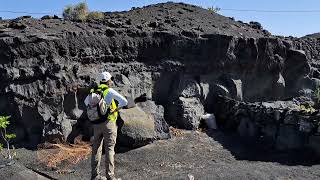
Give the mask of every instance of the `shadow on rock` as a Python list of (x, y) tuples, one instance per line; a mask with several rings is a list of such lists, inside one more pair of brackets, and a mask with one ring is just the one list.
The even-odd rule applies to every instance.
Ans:
[(218, 141), (225, 149), (229, 150), (234, 157), (238, 160), (254, 161), (271, 162), (276, 162), (285, 165), (292, 166), (301, 165), (306, 166), (310, 166), (320, 164), (320, 157), (316, 156), (315, 152), (308, 148), (298, 149), (293, 150), (281, 151), (275, 149), (273, 144), (266, 139), (262, 138), (263, 137), (257, 138), (250, 138), (240, 137), (238, 133), (232, 132), (228, 132), (216, 131), (208, 130), (206, 133), (216, 141)]

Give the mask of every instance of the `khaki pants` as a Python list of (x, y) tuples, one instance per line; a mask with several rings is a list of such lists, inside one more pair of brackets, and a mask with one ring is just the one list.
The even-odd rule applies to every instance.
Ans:
[(108, 121), (103, 123), (97, 124), (93, 124), (94, 138), (92, 148), (91, 166), (92, 168), (91, 177), (94, 178), (100, 175), (100, 166), (102, 151), (102, 142), (104, 142), (105, 150), (106, 175), (107, 177), (111, 179), (115, 177), (114, 172), (114, 157), (115, 153), (114, 148), (116, 143), (117, 133), (117, 126), (115, 122)]

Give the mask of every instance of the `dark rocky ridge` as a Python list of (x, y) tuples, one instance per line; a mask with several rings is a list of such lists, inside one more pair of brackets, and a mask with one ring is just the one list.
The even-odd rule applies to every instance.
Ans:
[(28, 18), (0, 22), (0, 112), (13, 115), (17, 142), (33, 146), (45, 139), (59, 138), (68, 136), (74, 123), (81, 124), (79, 129), (86, 129), (85, 117), (81, 114), (84, 110), (83, 100), (95, 74), (103, 69), (110, 71), (116, 78), (116, 85), (123, 94), (136, 98), (144, 93), (158, 104), (165, 106), (166, 120), (183, 128), (194, 129), (199, 125), (199, 116), (206, 112), (213, 112), (215, 94), (222, 94), (237, 99), (251, 102), (283, 99), (297, 96), (313, 90), (320, 80), (311, 76), (309, 51), (306, 56), (302, 51), (293, 50), (296, 46), (290, 41), (272, 36), (259, 28), (253, 29), (250, 25), (241, 23), (195, 6), (175, 3), (166, 3), (135, 9), (131, 11), (107, 14), (107, 18), (101, 22), (87, 22), (83, 23), (52, 19), (39, 20)]
[(308, 58), (310, 62), (311, 66), (313, 66), (317, 68), (319, 68), (320, 60), (320, 39), (314, 38), (300, 38), (302, 39), (297, 39), (293, 40), (294, 47), (297, 49), (300, 49), (305, 51)]
[(310, 34), (303, 37), (301, 38), (320, 38), (320, 33), (312, 33), (314, 34)]

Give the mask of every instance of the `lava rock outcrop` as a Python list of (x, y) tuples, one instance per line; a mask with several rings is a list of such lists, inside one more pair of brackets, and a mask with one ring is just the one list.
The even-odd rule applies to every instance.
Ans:
[[(0, 22), (0, 113), (12, 115), (14, 127), (10, 130), (17, 134), (16, 143), (33, 146), (45, 140), (58, 138), (66, 139), (76, 125), (86, 134), (89, 126), (84, 113), (85, 109), (83, 101), (97, 73), (106, 70), (115, 76), (116, 87), (122, 94), (135, 98), (145, 93), (155, 104), (163, 106), (166, 121), (187, 129), (197, 129), (202, 113), (214, 111), (215, 97), (222, 94), (235, 99), (250, 102), (276, 100), (309, 94), (313, 91), (319, 80), (317, 74), (318, 70), (312, 69), (310, 65), (310, 53), (299, 52), (296, 44), (286, 39), (275, 37), (253, 24), (242, 23), (198, 7), (180, 3), (165, 3), (139, 8), (126, 12), (106, 13), (106, 18), (99, 22), (74, 22), (51, 18), (36, 19), (26, 18)], [(159, 125), (154, 139), (168, 137), (167, 125)], [(157, 116), (158, 109), (154, 104), (149, 113)]]

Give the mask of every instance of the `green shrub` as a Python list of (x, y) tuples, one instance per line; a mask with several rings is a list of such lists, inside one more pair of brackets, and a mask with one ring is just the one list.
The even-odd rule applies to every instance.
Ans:
[(214, 6), (206, 8), (208, 9), (208, 11), (216, 13), (220, 11), (222, 9), (218, 7), (212, 7)]
[(89, 12), (87, 4), (85, 2), (81, 2), (83, 3), (80, 3), (76, 5), (75, 6), (73, 10), (73, 18), (74, 20), (78, 20), (82, 21), (86, 20), (87, 16), (88, 16), (88, 12)]
[(73, 11), (73, 7), (71, 6), (66, 6), (64, 9), (63, 14), (63, 18), (68, 20), (72, 20), (73, 18), (73, 14), (72, 16)]
[(87, 4), (84, 2), (80, 2), (82, 3), (79, 3), (74, 6), (69, 6), (65, 7), (64, 11), (63, 12), (63, 18), (69, 20), (81, 21), (85, 21), (87, 18), (89, 12)]
[(64, 9), (63, 14), (63, 18), (67, 20), (78, 21), (84, 21), (88, 19), (91, 20), (103, 20), (104, 18), (104, 14), (101, 12), (95, 11), (89, 12), (88, 7), (88, 5), (84, 2), (80, 3), (79, 3), (73, 6), (66, 6)]
[(9, 116), (0, 116), (0, 130), (1, 138), (5, 141), (7, 148), (7, 153), (5, 154), (1, 151), (3, 151), (3, 144), (0, 143), (0, 151), (2, 155), (6, 158), (10, 159), (10, 160), (14, 158), (15, 156), (14, 148), (13, 146), (13, 151), (10, 150), (10, 140), (16, 138), (16, 135), (14, 134), (7, 134), (7, 128), (10, 123), (8, 119), (11, 117)]
[(104, 13), (96, 11), (92, 11), (91, 13), (90, 11), (87, 17), (88, 20), (100, 20), (104, 19)]

